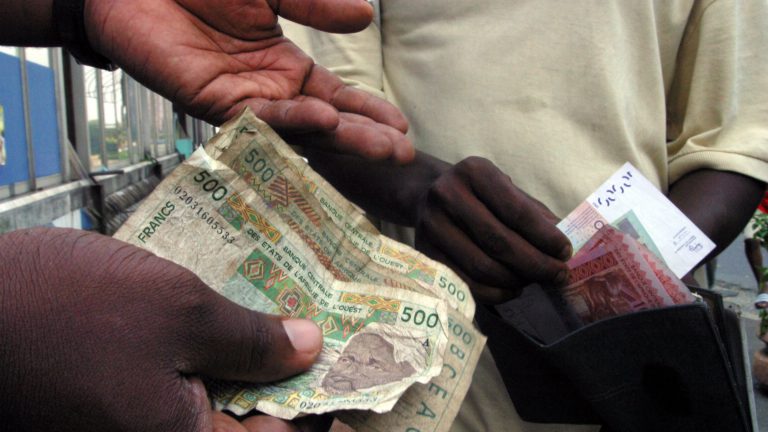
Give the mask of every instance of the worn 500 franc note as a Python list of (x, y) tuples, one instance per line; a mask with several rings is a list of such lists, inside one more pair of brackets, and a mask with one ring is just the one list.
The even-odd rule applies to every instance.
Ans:
[[(205, 146), (209, 154), (229, 166), (239, 174), (286, 219), (290, 219), (294, 225), (307, 232), (328, 256), (340, 250), (349, 256), (354, 255), (345, 244), (349, 244), (368, 257), (369, 264), (365, 264), (370, 273), (376, 266), (388, 269), (390, 275), (399, 274), (417, 283), (433, 295), (447, 300), (449, 304), (470, 319), (474, 316), (475, 304), (467, 285), (449, 268), (404, 245), (383, 236), (368, 222), (363, 213), (347, 200), (316, 172), (284, 142), (271, 128), (247, 110), (239, 118), (230, 122), (222, 128), (222, 132)], [(334, 232), (340, 232), (345, 238), (339, 239)], [(344, 259), (337, 259), (334, 265), (339, 265)]]
[[(298, 235), (326, 268), (339, 280), (399, 288), (437, 296), (421, 287), (417, 281), (380, 264), (355, 246), (324, 210), (321, 203), (304, 185), (304, 178), (296, 171), (287, 167), (284, 159), (274, 153), (268, 143), (258, 148), (250, 144), (250, 135), (241, 124), (225, 126), (219, 136), (206, 146), (207, 152), (215, 154), (218, 160), (234, 169), (273, 212)], [(281, 164), (286, 169), (278, 169)]]
[[(449, 331), (447, 311), (444, 300), (410, 291), (338, 280), (323, 265), (297, 234), (231, 169), (199, 150), (162, 182), (114, 237), (142, 247), (191, 270), (211, 287), (243, 306), (264, 312), (313, 319), (324, 332), (324, 346), (320, 358), (309, 372), (269, 385), (224, 392), (217, 402), (219, 407), (242, 413), (255, 409), (282, 418), (291, 418), (300, 413), (321, 413), (345, 409), (361, 409), (382, 412), (390, 409), (411, 384), (427, 382), (442, 371)], [(380, 368), (363, 373), (354, 371), (370, 366), (354, 362), (375, 357)]]
[(474, 372), (486, 341), (486, 337), (479, 333), (472, 323), (455, 310), (449, 310), (449, 334), (448, 347), (444, 357), (443, 370), (427, 384), (416, 384), (409, 388), (390, 412), (380, 414), (369, 411), (350, 411), (338, 413), (337, 418), (354, 428), (358, 432), (387, 432), (394, 431), (427, 432), (442, 432), (450, 429), (470, 386)]
[(294, 231), (307, 241), (326, 267), (343, 277), (379, 285), (392, 286), (445, 298), (455, 309), (449, 308), (449, 337), (442, 372), (428, 383), (411, 386), (390, 412), (381, 414), (361, 410), (338, 412), (336, 416), (359, 431), (417, 430), (423, 432), (448, 431), (464, 399), (486, 339), (469, 320), (474, 314), (474, 302), (466, 285), (449, 269), (406, 246), (380, 235), (360, 211), (343, 197), (285, 144), (268, 126), (246, 111), (241, 117), (223, 126), (220, 134), (205, 147), (209, 153), (235, 170)]

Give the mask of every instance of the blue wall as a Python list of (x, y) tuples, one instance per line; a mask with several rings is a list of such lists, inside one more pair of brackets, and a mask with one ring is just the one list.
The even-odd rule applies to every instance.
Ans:
[[(41, 177), (61, 173), (61, 154), (58, 135), (54, 79), (53, 71), (47, 67), (27, 62), (27, 70), (29, 86), (30, 109), (36, 176)], [(0, 105), (4, 106), (5, 120), (5, 135), (7, 160), (5, 166), (0, 166), (0, 186), (28, 181), (28, 162), (26, 144), (27, 139), (24, 124), (23, 104), (20, 65), (19, 59), (4, 53), (0, 53)]]
[(4, 133), (7, 159), (5, 166), (0, 166), (0, 186), (28, 180), (28, 162), (26, 146), (26, 135), (24, 125), (23, 102), (19, 59), (4, 53), (0, 53), (0, 90), (0, 105), (4, 106), (5, 134)]
[(53, 175), (61, 172), (61, 152), (57, 119), (54, 78), (53, 69), (36, 64), (27, 62), (27, 71), (29, 83), (30, 105), (33, 143), (35, 162), (35, 170), (37, 177), (43, 177)]

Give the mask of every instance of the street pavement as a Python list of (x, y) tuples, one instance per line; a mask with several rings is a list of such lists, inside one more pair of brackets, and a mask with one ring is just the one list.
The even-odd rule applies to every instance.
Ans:
[[(736, 306), (741, 310), (742, 322), (745, 332), (750, 363), (756, 351), (765, 347), (764, 343), (757, 338), (758, 320), (757, 311), (754, 306), (754, 301), (757, 294), (757, 283), (749, 267), (744, 250), (743, 237), (740, 236), (724, 251), (717, 258), (714, 290), (723, 294), (725, 302)], [(755, 409), (759, 432), (768, 432), (768, 391), (762, 390), (755, 385), (754, 389)], [(768, 254), (763, 250), (764, 265), (768, 266)]]

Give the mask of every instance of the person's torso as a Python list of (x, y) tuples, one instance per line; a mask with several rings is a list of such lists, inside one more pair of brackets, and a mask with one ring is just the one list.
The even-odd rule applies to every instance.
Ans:
[(482, 2), (422, 0), (380, 0), (385, 93), (402, 108), (409, 120), (416, 147), (453, 163), (473, 154), (486, 157), (501, 167), (517, 185), (552, 208), (558, 215), (564, 216), (627, 160), (634, 164), (662, 189), (666, 189), (666, 96), (672, 80), (677, 52), (694, 0), (623, 1), (490, 0)]

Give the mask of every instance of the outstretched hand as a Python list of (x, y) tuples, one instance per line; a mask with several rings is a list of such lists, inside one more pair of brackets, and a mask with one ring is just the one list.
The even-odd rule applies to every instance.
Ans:
[(0, 290), (0, 366), (5, 373), (0, 374), (0, 422), (6, 430), (20, 431), (58, 430), (69, 431), (150, 431), (209, 432), (215, 430), (297, 430), (294, 425), (267, 417), (253, 418), (235, 428), (223, 414), (212, 411), (200, 376), (267, 383), (309, 369), (323, 346), (320, 330), (311, 322), (266, 315), (242, 308), (214, 292), (189, 271), (169, 261), (115, 239), (83, 231), (59, 229), (31, 229), (0, 235), (0, 272), (4, 277)]
[(487, 159), (470, 157), (445, 170), (431, 185), (419, 203), (416, 225), (416, 247), (432, 257), (449, 265), (469, 284), (476, 299), (483, 303), (500, 303), (517, 296), (525, 285), (535, 282), (563, 284), (567, 277), (567, 266), (565, 262), (570, 257), (572, 249), (567, 237), (556, 228), (558, 218), (544, 205), (516, 187), (508, 176)]
[[(373, 10), (364, 0), (86, 0), (86, 26), (89, 40), (96, 49), (142, 83), (185, 108), (191, 114), (216, 124), (226, 121), (248, 106), (262, 119), (283, 134), (311, 133), (313, 146), (375, 159), (390, 159), (402, 163), (411, 161), (415, 155), (412, 145), (405, 135), (408, 123), (398, 109), (383, 100), (345, 85), (339, 78), (318, 65), (283, 35), (277, 21), (278, 16), (325, 31), (346, 32), (361, 30), (371, 22)], [(365, 121), (347, 121), (361, 116)]]

